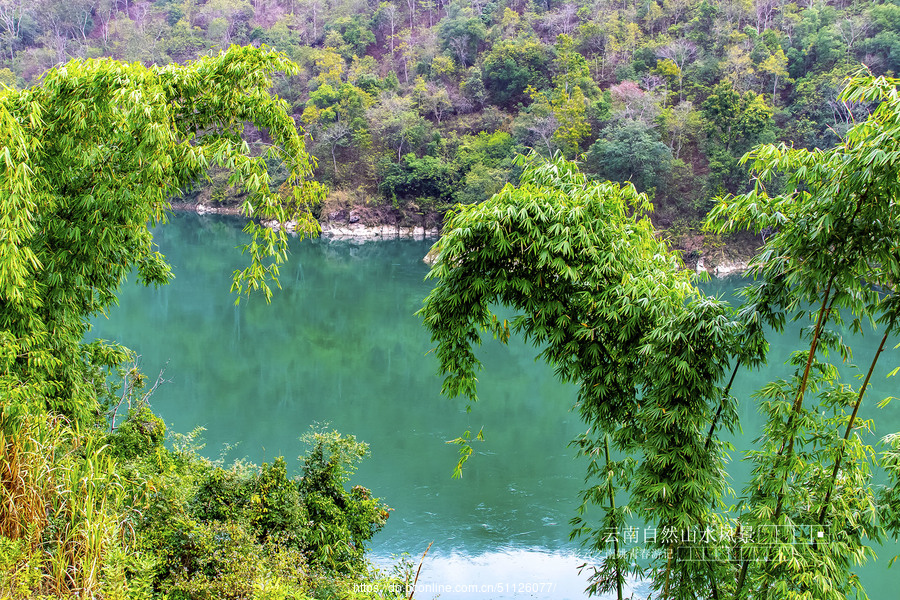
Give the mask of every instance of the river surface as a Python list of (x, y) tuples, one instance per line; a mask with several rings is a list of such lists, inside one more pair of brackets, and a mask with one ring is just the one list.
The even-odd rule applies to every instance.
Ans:
[[(587, 575), (578, 576), (577, 566), (590, 560), (568, 536), (584, 469), (567, 443), (585, 428), (573, 408), (575, 387), (558, 383), (549, 367), (535, 360), (536, 350), (513, 339), (508, 347), (486, 339), (478, 354), (485, 366), (478, 380), (480, 401), (467, 414), (464, 401), (443, 399), (428, 334), (415, 314), (431, 288), (423, 258), (432, 241), (394, 241), (359, 244), (321, 240), (292, 241), (290, 259), (282, 269), (281, 285), (269, 306), (257, 297), (236, 305), (228, 291), (233, 270), (245, 264), (237, 247), (245, 240), (238, 220), (222, 217), (179, 214), (155, 232), (156, 241), (173, 266), (175, 281), (159, 290), (126, 283), (108, 317), (95, 319), (91, 336), (119, 341), (140, 355), (140, 365), (151, 380), (163, 369), (165, 382), (150, 400), (154, 408), (177, 433), (203, 426), (207, 457), (247, 458), (260, 464), (282, 454), (293, 468), (304, 449), (298, 439), (317, 421), (368, 443), (372, 454), (361, 465), (353, 481), (369, 488), (394, 509), (385, 528), (373, 539), (372, 550), (377, 562), (387, 568), (405, 551), (415, 562), (433, 541), (422, 569), (416, 598), (468, 599), (495, 598), (581, 598)], [(750, 397), (755, 385), (789, 373), (783, 362), (798, 343), (796, 329), (772, 341), (769, 367), (758, 373), (743, 373), (735, 384), (745, 433), (735, 442), (749, 444), (762, 423)], [(880, 435), (900, 430), (900, 400), (876, 410), (875, 401), (893, 393), (895, 383), (884, 375), (900, 362), (898, 350), (887, 350), (873, 379), (863, 417), (878, 419)], [(897, 573), (882, 560), (861, 571), (872, 599), (898, 598)], [(451, 479), (457, 449), (445, 441), (484, 429), (461, 479)], [(860, 364), (872, 356), (878, 340), (873, 335), (853, 346)], [(706, 283), (708, 293), (730, 294), (740, 281)], [(883, 559), (900, 552), (895, 545), (878, 551)], [(735, 462), (735, 477), (745, 477), (749, 469)], [(630, 589), (641, 594), (646, 586), (632, 582)]]

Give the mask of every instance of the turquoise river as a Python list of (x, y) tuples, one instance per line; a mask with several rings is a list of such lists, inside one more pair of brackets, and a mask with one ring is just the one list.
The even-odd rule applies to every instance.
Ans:
[[(575, 387), (558, 383), (549, 367), (534, 360), (536, 350), (517, 341), (506, 347), (488, 340), (479, 352), (485, 367), (479, 379), (480, 400), (468, 414), (463, 401), (443, 399), (429, 337), (415, 314), (430, 289), (422, 259), (433, 241), (392, 241), (355, 244), (322, 240), (292, 241), (290, 261), (283, 267), (281, 285), (269, 306), (259, 297), (236, 305), (228, 291), (233, 270), (243, 264), (241, 223), (235, 219), (179, 214), (155, 232), (157, 244), (173, 265), (175, 281), (157, 290), (127, 282), (108, 318), (96, 318), (90, 336), (115, 340), (133, 349), (151, 380), (163, 369), (165, 382), (152, 397), (152, 406), (176, 432), (204, 426), (205, 452), (209, 457), (246, 458), (259, 463), (283, 454), (293, 467), (303, 448), (297, 439), (316, 421), (368, 442), (372, 455), (362, 463), (353, 482), (367, 486), (394, 509), (385, 530), (376, 535), (371, 551), (378, 563), (389, 567), (394, 556), (407, 551), (416, 561), (430, 542), (434, 543), (423, 566), (416, 599), (582, 598), (586, 575), (578, 575), (577, 565), (591, 561), (568, 536), (584, 468), (566, 444), (585, 427), (572, 409)], [(796, 328), (771, 342), (770, 366), (761, 372), (743, 373), (736, 385), (744, 431), (735, 444), (746, 447), (757, 433), (761, 421), (750, 396), (755, 386), (787, 371), (784, 361), (798, 342)], [(865, 417), (878, 420), (878, 436), (900, 430), (900, 400), (878, 411), (874, 402), (893, 393), (895, 379), (885, 379), (900, 357), (898, 350), (889, 350), (873, 380)], [(879, 561), (861, 569), (871, 599), (899, 599), (897, 568), (887, 570), (887, 559), (900, 551), (896, 545), (878, 549)], [(459, 480), (450, 479), (457, 451), (445, 441), (483, 428), (485, 437)], [(854, 347), (860, 363), (871, 357), (877, 340), (871, 335)], [(740, 280), (704, 283), (707, 293), (731, 294)], [(738, 483), (748, 472), (736, 453), (732, 470)], [(640, 596), (646, 586), (632, 581), (631, 590)]]

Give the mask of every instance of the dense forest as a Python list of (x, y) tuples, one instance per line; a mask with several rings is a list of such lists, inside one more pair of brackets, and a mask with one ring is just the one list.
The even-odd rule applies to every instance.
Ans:
[[(685, 239), (698, 225), (718, 194), (745, 192), (749, 176), (738, 159), (755, 144), (781, 141), (803, 148), (830, 148), (867, 108), (837, 101), (845, 77), (867, 66), (874, 74), (894, 74), (900, 55), (900, 5), (890, 2), (749, 0), (547, 1), (339, 0), (0, 0), (0, 82), (21, 87), (35, 83), (48, 68), (73, 58), (108, 56), (147, 64), (184, 63), (233, 44), (269, 45), (301, 65), (300, 72), (275, 81), (275, 91), (289, 102), (296, 121), (307, 131), (307, 147), (317, 159), (316, 178), (331, 190), (320, 216), (338, 215), (350, 205), (376, 204), (415, 210), (442, 210), (452, 204), (482, 202), (520, 174), (512, 158), (527, 147), (545, 155), (581, 156), (583, 171), (602, 180), (631, 181), (654, 200), (656, 224)], [(234, 200), (224, 178), (213, 177), (198, 198), (209, 205)]]

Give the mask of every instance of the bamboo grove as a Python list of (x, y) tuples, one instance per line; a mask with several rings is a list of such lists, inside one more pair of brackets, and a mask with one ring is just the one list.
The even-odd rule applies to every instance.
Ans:
[[(650, 577), (654, 599), (841, 598), (864, 594), (854, 569), (873, 555), (871, 545), (899, 533), (900, 439), (887, 435), (876, 450), (862, 440), (873, 424), (857, 418), (866, 393), (875, 366), (897, 325), (898, 305), (895, 291), (900, 275), (900, 182), (900, 100), (895, 79), (860, 77), (850, 81), (841, 98), (871, 108), (867, 119), (855, 125), (837, 146), (822, 152), (777, 145), (759, 146), (744, 157), (756, 182), (749, 194), (720, 198), (706, 224), (719, 233), (747, 229), (769, 235), (750, 266), (754, 281), (745, 288), (740, 307), (702, 293), (648, 223), (649, 202), (631, 186), (588, 180), (571, 161), (525, 162), (520, 186), (508, 185), (485, 204), (460, 208), (448, 221), (431, 274), (437, 284), (420, 313), (436, 344), (445, 394), (475, 400), (478, 363), (474, 350), (485, 331), (503, 341), (518, 333), (542, 349), (540, 357), (553, 365), (560, 379), (578, 384), (577, 407), (588, 429), (572, 443), (587, 465), (581, 508), (573, 519), (573, 535), (603, 560), (592, 569), (590, 592), (622, 594), (628, 576)], [(806, 346), (789, 357), (792, 375), (763, 384), (752, 398), (735, 398), (731, 388), (738, 370), (753, 369), (769, 359), (767, 336), (779, 335), (788, 321), (800, 321)], [(730, 493), (728, 432), (739, 428), (738, 403), (754, 403), (766, 418), (762, 434), (740, 458), (752, 465), (752, 476), (734, 496)], [(843, 325), (856, 333), (875, 329), (881, 345), (863, 369), (866, 378), (854, 386), (839, 379), (838, 365), (852, 354), (840, 332)], [(644, 561), (625, 551), (620, 537), (632, 518), (654, 529)], [(499, 320), (490, 308), (497, 303), (519, 312), (512, 320)], [(873, 472), (886, 470), (889, 486), (873, 485)], [(460, 468), (470, 452), (463, 448)]]

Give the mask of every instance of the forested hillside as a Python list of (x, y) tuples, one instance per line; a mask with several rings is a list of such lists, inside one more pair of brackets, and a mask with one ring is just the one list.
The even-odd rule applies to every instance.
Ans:
[[(654, 198), (656, 223), (680, 234), (689, 233), (718, 194), (742, 192), (748, 178), (738, 159), (756, 143), (781, 141), (800, 147), (830, 147), (865, 109), (836, 100), (844, 78), (865, 65), (875, 74), (894, 74), (900, 57), (900, 5), (889, 2), (789, 2), (774, 0), (668, 0), (579, 2), (507, 0), (399, 0), (379, 3), (369, 0), (0, 0), (0, 81), (17, 87), (35, 83), (46, 69), (72, 58), (105, 56), (146, 63), (182, 63), (233, 44), (268, 44), (301, 64), (301, 73), (276, 82), (276, 91), (289, 102), (297, 121), (306, 129), (308, 147), (318, 159), (316, 177), (333, 191), (321, 211), (325, 216), (351, 204), (370, 202), (439, 210), (455, 202), (472, 203), (484, 200), (519, 175), (511, 157), (530, 147), (545, 155), (558, 151), (570, 158), (583, 154), (583, 171), (600, 178), (631, 182)], [(232, 193), (216, 177), (199, 195), (204, 203), (227, 202)]]

